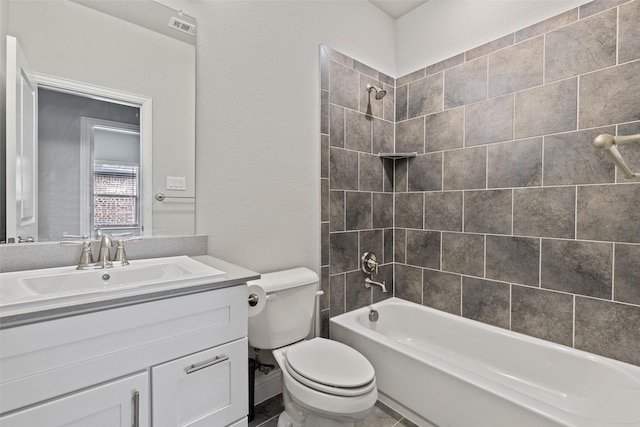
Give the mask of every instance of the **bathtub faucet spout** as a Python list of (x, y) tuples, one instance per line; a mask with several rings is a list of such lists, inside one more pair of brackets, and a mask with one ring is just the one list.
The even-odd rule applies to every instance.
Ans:
[(376, 285), (381, 287), (382, 288), (382, 292), (386, 293), (387, 291), (385, 283), (385, 281), (382, 281), (382, 283), (377, 282), (372, 280), (372, 279), (367, 277), (366, 279), (365, 277), (365, 287), (370, 289), (371, 285)]

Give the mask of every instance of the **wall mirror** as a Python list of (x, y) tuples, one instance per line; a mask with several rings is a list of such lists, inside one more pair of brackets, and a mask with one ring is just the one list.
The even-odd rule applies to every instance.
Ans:
[(2, 201), (3, 225), (0, 241), (32, 240), (40, 242), (61, 240), (64, 233), (94, 238), (101, 233), (158, 236), (195, 234), (195, 19), (152, 0), (7, 0), (2, 11), (8, 17), (0, 35), (7, 40), (6, 79), (6, 136), (3, 141), (5, 165)]

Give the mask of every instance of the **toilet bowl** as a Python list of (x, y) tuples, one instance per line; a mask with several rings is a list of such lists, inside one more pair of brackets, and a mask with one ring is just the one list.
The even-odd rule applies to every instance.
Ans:
[(278, 421), (278, 427), (351, 426), (367, 417), (375, 405), (378, 395), (375, 382), (375, 374), (372, 366), (360, 353), (344, 344), (322, 338), (315, 338), (274, 350), (273, 354), (282, 371), (283, 397), (285, 408)]
[[(266, 296), (266, 303), (261, 310), (249, 317), (248, 326), (249, 343), (253, 348), (273, 350), (273, 355), (282, 372), (282, 389), (285, 411), (279, 416), (278, 427), (322, 427), (353, 426), (355, 422), (364, 420), (372, 410), (378, 398), (375, 379), (375, 372), (369, 361), (360, 353), (343, 343), (322, 338), (306, 340), (311, 328), (318, 284), (318, 275), (305, 267), (264, 274), (261, 279), (249, 282), (250, 289), (262, 288), (259, 293)], [(257, 295), (250, 292), (250, 297), (254, 302)]]

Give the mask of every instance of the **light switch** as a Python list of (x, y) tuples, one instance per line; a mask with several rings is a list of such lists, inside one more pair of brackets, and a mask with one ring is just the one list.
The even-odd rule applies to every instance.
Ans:
[(184, 177), (179, 177), (167, 176), (167, 190), (186, 190), (186, 178)]

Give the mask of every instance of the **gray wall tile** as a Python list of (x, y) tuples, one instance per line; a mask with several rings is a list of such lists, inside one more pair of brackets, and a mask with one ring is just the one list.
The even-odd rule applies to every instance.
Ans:
[(330, 221), (330, 213), (329, 190), (329, 184), (328, 179), (321, 179), (321, 212), (320, 221), (323, 222)]
[(435, 270), (423, 269), (423, 303), (428, 306), (454, 314), (461, 315), (461, 276), (456, 274), (447, 273)]
[(514, 98), (512, 94), (468, 105), (465, 108), (465, 147), (509, 140), (513, 139), (513, 118)]
[(479, 189), (486, 188), (486, 147), (474, 147), (451, 151), (444, 152), (443, 187), (444, 190)]
[(571, 347), (573, 343), (573, 295), (520, 286), (512, 286), (511, 330)]
[(394, 161), (394, 192), (407, 192), (408, 186), (408, 163), (407, 159), (399, 159)]
[(407, 99), (408, 89), (408, 85), (396, 87), (395, 96), (395, 121), (398, 122), (408, 119), (408, 104)]
[(564, 13), (555, 16), (548, 19), (532, 25), (521, 30), (516, 31), (515, 38), (516, 43), (545, 33), (574, 22), (578, 19), (578, 8), (574, 8)]
[(591, 73), (580, 77), (579, 107), (579, 128), (586, 128), (640, 120), (640, 97), (637, 90), (640, 86), (640, 60), (613, 67)]
[(346, 272), (345, 279), (346, 307), (346, 311), (350, 311), (370, 305), (372, 302), (372, 293), (370, 287), (369, 289), (364, 286), (364, 281), (365, 277), (363, 271)]
[(393, 194), (379, 193), (373, 193), (373, 211), (372, 224), (373, 228), (386, 228), (393, 227)]
[(330, 102), (334, 104), (354, 110), (358, 110), (358, 102), (360, 93), (359, 80), (359, 73), (348, 67), (332, 61), (330, 65)]
[(512, 224), (512, 190), (496, 190), (466, 191), (464, 194), (464, 231), (469, 232), (502, 234), (511, 234)]
[(359, 187), (360, 191), (374, 191), (383, 192), (383, 181), (384, 177), (383, 160), (376, 155), (372, 155), (363, 153), (359, 153)]
[(394, 262), (403, 264), (406, 263), (406, 229), (401, 229), (394, 226)]
[(407, 250), (406, 262), (410, 265), (436, 269), (440, 269), (440, 256), (441, 236), (440, 232), (417, 230), (407, 230), (406, 242)]
[(397, 78), (396, 83), (396, 87), (399, 87), (405, 85), (409, 83), (425, 77), (426, 76), (425, 69), (423, 68), (418, 70), (417, 70), (404, 76)]
[(394, 296), (395, 286), (393, 278), (393, 265), (391, 264), (380, 266), (379, 270), (379, 274), (374, 276), (373, 280), (384, 283), (387, 290), (387, 293), (382, 292), (382, 288), (376, 286), (372, 286), (372, 300), (374, 303), (390, 298)]
[(359, 259), (358, 248), (358, 232), (339, 232), (337, 233), (330, 233), (329, 238), (329, 254), (330, 274), (334, 274), (359, 269), (358, 261)]
[(345, 148), (369, 153), (371, 152), (372, 130), (371, 118), (363, 114), (349, 110), (345, 110)]
[(510, 295), (510, 287), (508, 284), (480, 279), (467, 277), (462, 277), (462, 316), (507, 329), (509, 328)]
[(575, 187), (553, 187), (547, 188), (515, 189), (514, 193), (513, 216), (513, 235), (567, 238), (575, 238)]
[(330, 145), (336, 147), (344, 148), (345, 124), (345, 109), (341, 107), (333, 105), (330, 105), (329, 112), (330, 110), (330, 126), (329, 130), (330, 138)]
[(417, 157), (408, 159), (408, 191), (434, 191), (442, 189), (442, 153), (434, 153), (430, 154), (418, 155)]
[(615, 250), (614, 295), (614, 299), (617, 301), (640, 305), (640, 245), (633, 245), (621, 244), (615, 243)]
[(345, 206), (346, 214), (345, 225), (347, 230), (357, 230), (372, 229), (372, 198), (371, 193), (365, 192), (346, 192)]
[(321, 178), (329, 178), (329, 139), (328, 135), (321, 135), (321, 162), (320, 173)]
[(596, 299), (576, 297), (575, 322), (575, 347), (587, 351), (635, 364), (640, 366), (640, 307), (613, 303)]
[(579, 7), (579, 15), (580, 19), (584, 19), (588, 17), (615, 6), (628, 2), (630, 0), (594, 0)]
[(374, 118), (372, 125), (372, 152), (373, 154), (394, 152), (394, 127), (393, 123)]
[(425, 152), (430, 152), (446, 150), (458, 148), (462, 148), (464, 141), (464, 108), (460, 107), (425, 116)]
[(573, 130), (577, 129), (577, 77), (529, 89), (515, 94), (515, 138), (523, 138)]
[(538, 37), (518, 44), (494, 53), (489, 56), (489, 97), (493, 97), (503, 95), (525, 89), (542, 84), (543, 80), (543, 75), (544, 37)]
[(443, 74), (439, 73), (413, 82), (408, 85), (408, 117), (411, 118), (443, 110)]
[(345, 191), (339, 191), (331, 190), (329, 195), (330, 211), (330, 231), (345, 231)]
[(514, 44), (514, 34), (512, 33), (472, 49), (465, 52), (465, 59), (468, 61), (487, 55), (491, 53), (505, 48)]
[(341, 314), (345, 312), (345, 274), (340, 274), (338, 275), (330, 276), (330, 313), (331, 317)]
[(321, 249), (320, 247), (321, 265), (329, 265), (330, 261), (329, 260), (330, 248), (329, 227), (329, 223), (321, 223)]
[(463, 191), (454, 191), (452, 192), (429, 192), (424, 194), (424, 228), (428, 230), (462, 231)]
[(444, 86), (444, 108), (447, 109), (474, 102), (487, 99), (487, 57), (481, 57), (481, 58), (459, 65), (445, 71)]
[(616, 48), (617, 14), (615, 8), (605, 12), (558, 29), (545, 35), (545, 80), (549, 82), (581, 74), (614, 65), (616, 61)]
[(422, 304), (422, 269), (418, 267), (414, 267), (406, 265), (395, 265), (395, 295), (400, 298), (420, 304)]
[(614, 241), (633, 243), (640, 243), (640, 209), (638, 209), (640, 198), (640, 184), (633, 183), (622, 185), (606, 185), (578, 187), (577, 214), (577, 239)]
[(547, 136), (544, 139), (544, 185), (589, 184), (615, 182), (615, 166), (604, 151), (593, 146), (592, 142), (594, 138), (603, 133), (611, 134), (615, 131), (613, 127), (609, 127)]
[(423, 193), (400, 193), (395, 195), (395, 227), (407, 228), (422, 229), (423, 225)]
[(463, 63), (465, 62), (465, 56), (464, 52), (454, 56), (438, 62), (434, 64), (430, 65), (425, 68), (425, 73), (427, 76), (443, 71), (447, 69)]
[(358, 190), (358, 153), (351, 151), (341, 149), (332, 147), (330, 150), (330, 189), (354, 190)]
[(422, 117), (417, 118), (402, 122), (397, 123), (395, 140), (396, 152), (400, 153), (405, 152), (411, 152), (424, 153), (424, 118)]
[(452, 272), (480, 277), (484, 277), (484, 250), (485, 240), (484, 235), (456, 233), (442, 233), (442, 270)]
[(536, 238), (531, 238), (500, 236), (486, 236), (486, 277), (491, 279), (527, 285), (534, 286), (539, 286), (540, 250), (540, 241)]
[(377, 229), (379, 230), (364, 230), (359, 232), (359, 247), (362, 254), (365, 252), (371, 252), (375, 254), (379, 263), (382, 264), (384, 255), (384, 247), (383, 230)]
[(321, 115), (320, 120), (320, 132), (325, 134), (329, 134), (329, 92), (325, 91), (321, 91), (320, 104), (320, 110)]
[(488, 148), (488, 159), (487, 184), (489, 188), (521, 187), (534, 186), (538, 186), (542, 184), (542, 138), (530, 139), (490, 145)]
[(640, 59), (640, 43), (637, 41), (640, 40), (640, 27), (637, 22), (640, 22), (640, 2), (636, 0), (620, 6), (619, 11), (618, 46), (618, 63), (622, 63), (636, 59)]
[(542, 239), (542, 249), (541, 286), (544, 288), (607, 299), (612, 299), (612, 277), (613, 245), (608, 243), (556, 240)]
[[(640, 172), (640, 142), (633, 143), (629, 143), (619, 146), (618, 149), (624, 160), (633, 172)], [(634, 122), (617, 125), (617, 135), (631, 135), (640, 134), (640, 122)], [(640, 182), (640, 177), (632, 178), (630, 179), (626, 178), (624, 174), (620, 168), (617, 168), (617, 182)]]

